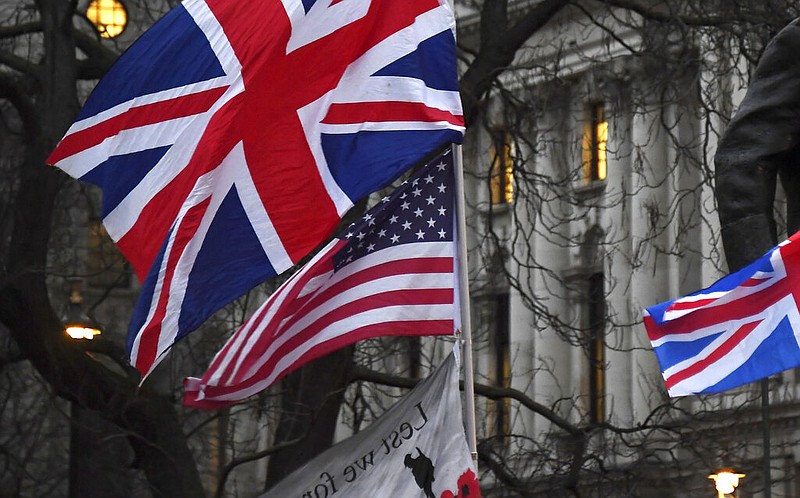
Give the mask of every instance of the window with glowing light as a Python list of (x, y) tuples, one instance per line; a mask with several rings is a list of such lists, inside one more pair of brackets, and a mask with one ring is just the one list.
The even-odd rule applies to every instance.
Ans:
[(605, 180), (607, 173), (607, 156), (608, 124), (605, 114), (605, 107), (603, 103), (594, 103), (589, 106), (587, 116), (584, 122), (582, 152), (582, 175), (584, 184)]
[(490, 173), (490, 196), (492, 205), (509, 204), (513, 202), (514, 195), (513, 176), (513, 143), (511, 134), (506, 128), (492, 130), (491, 168)]
[(86, 17), (97, 29), (101, 37), (106, 38), (113, 38), (119, 35), (124, 31), (127, 24), (128, 14), (124, 4), (117, 0), (93, 0), (86, 9)]

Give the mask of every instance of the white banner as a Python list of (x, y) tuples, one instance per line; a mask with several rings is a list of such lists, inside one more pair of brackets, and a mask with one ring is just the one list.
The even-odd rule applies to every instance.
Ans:
[(285, 478), (260, 498), (328, 498), (391, 497), (414, 498), (480, 498), (478, 481), (465, 438), (458, 380), (458, 367), (453, 353), (442, 365), (401, 400), (365, 430), (329, 449)]

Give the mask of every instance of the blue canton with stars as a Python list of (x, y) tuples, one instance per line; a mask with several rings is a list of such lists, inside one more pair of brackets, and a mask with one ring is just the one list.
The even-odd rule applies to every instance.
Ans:
[(454, 190), (453, 183), (453, 154), (449, 148), (431, 161), (416, 174), (404, 182), (390, 195), (385, 197), (356, 222), (350, 225), (344, 234), (340, 238), (349, 242), (333, 256), (333, 263), (336, 270), (368, 254), (393, 246), (418, 242), (453, 241)]

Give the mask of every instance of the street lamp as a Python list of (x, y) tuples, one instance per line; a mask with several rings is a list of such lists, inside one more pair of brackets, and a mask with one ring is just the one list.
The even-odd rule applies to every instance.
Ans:
[[(85, 462), (86, 456), (82, 454), (87, 446), (87, 441), (91, 441), (92, 435), (85, 427), (87, 423), (86, 418), (91, 413), (85, 413), (77, 401), (72, 401), (70, 405), (70, 432), (68, 498), (76, 498), (84, 494), (91, 479), (81, 475), (81, 462)], [(97, 323), (88, 316), (82, 307), (81, 280), (76, 279), (71, 281), (71, 289), (66, 312), (62, 319), (66, 334), (71, 338), (78, 341), (91, 340), (102, 333)]]
[(86, 12), (86, 17), (96, 28), (101, 37), (106, 38), (113, 38), (121, 34), (127, 25), (128, 15), (126, 8), (119, 0), (92, 0), (88, 6)]
[(718, 491), (718, 498), (723, 498), (727, 495), (732, 495), (739, 484), (740, 479), (744, 478), (745, 474), (736, 473), (736, 472), (730, 469), (722, 469), (715, 474), (708, 475), (708, 478), (714, 481), (716, 490)]
[(64, 328), (68, 336), (78, 340), (83, 339), (92, 340), (96, 336), (102, 333), (99, 327), (85, 312), (82, 305), (81, 280), (73, 280), (71, 284), (72, 286), (66, 312), (63, 318)]

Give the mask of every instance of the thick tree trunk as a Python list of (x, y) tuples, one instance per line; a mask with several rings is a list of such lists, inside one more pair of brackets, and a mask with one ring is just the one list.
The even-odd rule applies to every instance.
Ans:
[(15, 103), (25, 128), (26, 154), (14, 203), (13, 227), (7, 253), (3, 261), (5, 273), (0, 288), (0, 320), (7, 326), (20, 349), (57, 394), (117, 425), (126, 435), (136, 453), (138, 466), (144, 470), (156, 496), (196, 498), (204, 495), (193, 457), (187, 446), (173, 403), (169, 398), (146, 390), (137, 390), (138, 379), (121, 375), (108, 369), (89, 355), (76, 343), (68, 340), (50, 303), (46, 283), (47, 252), (56, 196), (67, 176), (45, 165), (44, 160), (77, 114), (78, 106), (76, 94), (77, 69), (72, 23), (75, 3), (61, 0), (39, 0), (37, 4), (41, 15), (44, 54), (40, 65), (31, 67), (28, 75), (38, 91), (36, 98), (27, 102), (21, 94)]
[(93, 411), (120, 427), (126, 433), (136, 453), (137, 464), (145, 473), (156, 496), (195, 498), (204, 494), (192, 454), (188, 448), (171, 399), (146, 390), (138, 391), (135, 379), (123, 377), (107, 369), (103, 365), (81, 350), (80, 345), (70, 342), (62, 332), (61, 324), (47, 301), (46, 292), (38, 275), (31, 273), (0, 288), (0, 320), (8, 326), (21, 349), (57, 394), (77, 404), (83, 409)]
[(281, 417), (276, 433), (276, 444), (305, 436), (301, 442), (271, 456), (268, 468), (267, 488), (271, 487), (294, 470), (324, 450), (331, 446), (345, 390), (349, 382), (352, 363), (353, 347), (348, 347), (330, 354), (305, 366), (285, 378)]

